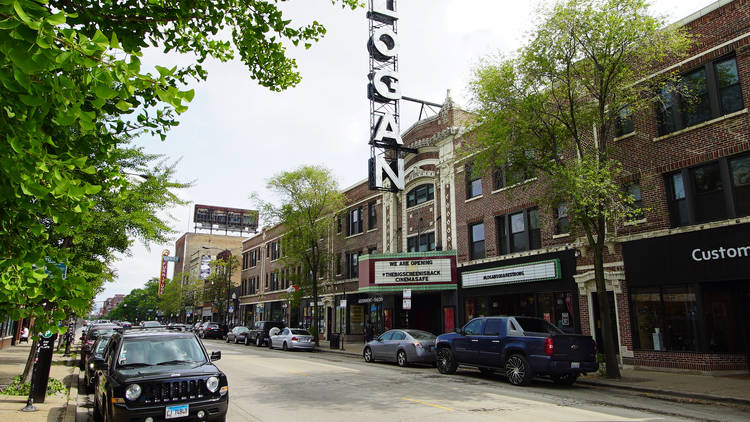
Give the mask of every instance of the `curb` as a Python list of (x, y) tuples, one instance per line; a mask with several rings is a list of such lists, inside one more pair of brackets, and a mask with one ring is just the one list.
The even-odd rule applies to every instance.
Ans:
[(592, 380), (582, 380), (580, 379), (575, 382), (578, 384), (599, 387), (605, 387), (654, 394), (662, 396), (668, 396), (707, 401), (713, 401), (750, 406), (750, 399), (744, 399), (733, 397), (725, 397), (699, 393), (693, 393), (670, 390), (652, 388), (638, 387), (627, 385), (617, 384)]
[(70, 387), (67, 399), (65, 410), (63, 414), (62, 422), (75, 422), (76, 420), (77, 405), (78, 399), (78, 391), (80, 375), (80, 370), (77, 364), (73, 364), (74, 371), (70, 374), (74, 377)]

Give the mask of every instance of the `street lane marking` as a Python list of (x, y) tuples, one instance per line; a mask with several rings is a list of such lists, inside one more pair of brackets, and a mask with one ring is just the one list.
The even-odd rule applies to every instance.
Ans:
[(290, 372), (297, 375), (307, 376), (307, 374), (304, 374), (306, 373), (290, 370), (288, 371)]
[(408, 401), (433, 407), (442, 409), (444, 410), (453, 411), (454, 409), (434, 404), (417, 400), (404, 397), (401, 399)]

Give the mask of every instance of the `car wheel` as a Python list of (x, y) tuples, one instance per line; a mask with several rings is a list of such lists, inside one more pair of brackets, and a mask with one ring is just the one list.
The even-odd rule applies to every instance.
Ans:
[(271, 339), (269, 338), (266, 342), (269, 349), (273, 349), (273, 343)]
[(289, 350), (288, 347), (287, 342), (285, 341), (282, 346), (282, 350), (284, 351), (288, 351)]
[(569, 386), (573, 384), (577, 380), (578, 376), (578, 374), (564, 374), (560, 375), (553, 375), (552, 379), (553, 379), (554, 383), (559, 384), (557, 385)]
[(400, 350), (397, 354), (396, 358), (397, 362), (400, 367), (404, 367), (408, 366), (407, 356), (405, 351), (404, 350)]
[(228, 335), (226, 338), (226, 343), (229, 343), (230, 341)]
[(438, 349), (437, 356), (437, 368), (440, 373), (445, 374), (454, 374), (458, 366), (453, 355), (452, 351), (447, 347), (443, 347)]
[(374, 359), (372, 351), (370, 347), (366, 347), (363, 352), (363, 357), (365, 361), (365, 362), (370, 363), (374, 362)]
[(238, 339), (235, 335), (234, 340), (234, 344), (238, 344)]
[(257, 336), (255, 340), (255, 343), (256, 347), (260, 347), (262, 344), (262, 342), (259, 336)]
[(526, 358), (520, 354), (513, 354), (506, 360), (505, 369), (506, 376), (509, 382), (514, 385), (521, 386), (528, 385), (533, 377), (531, 369)]
[(247, 347), (249, 344), (249, 337), (246, 336), (244, 342), (244, 343)]
[(490, 375), (494, 373), (495, 371), (494, 369), (490, 368), (479, 368), (480, 373), (483, 375)]

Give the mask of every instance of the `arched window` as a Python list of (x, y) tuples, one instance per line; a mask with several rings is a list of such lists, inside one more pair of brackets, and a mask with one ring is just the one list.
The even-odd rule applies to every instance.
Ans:
[(434, 186), (431, 184), (424, 184), (416, 187), (407, 193), (407, 207), (415, 206), (434, 199)]

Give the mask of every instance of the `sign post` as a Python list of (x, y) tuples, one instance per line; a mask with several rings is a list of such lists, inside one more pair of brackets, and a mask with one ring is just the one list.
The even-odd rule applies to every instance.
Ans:
[(26, 407), (20, 410), (28, 412), (37, 410), (32, 403), (44, 403), (45, 399), (55, 342), (57, 335), (48, 331), (41, 335), (37, 345), (31, 379), (30, 392)]

